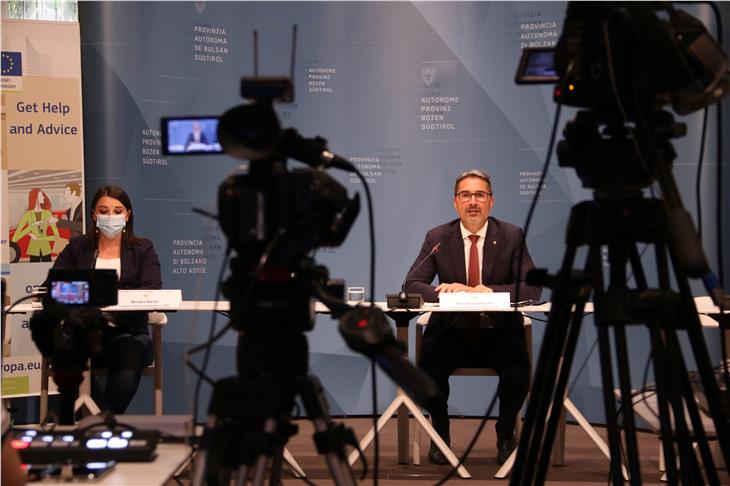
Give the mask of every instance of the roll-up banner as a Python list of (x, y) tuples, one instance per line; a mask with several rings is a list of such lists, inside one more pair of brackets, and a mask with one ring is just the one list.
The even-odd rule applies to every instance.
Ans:
[[(2, 272), (7, 282), (10, 301), (29, 295), (33, 286), (42, 282), (52, 263), (71, 237), (84, 233), (84, 166), (79, 25), (74, 22), (28, 21), (3, 20), (2, 25), (2, 233)], [(29, 315), (9, 316), (3, 350), (2, 397), (35, 395), (39, 393), (40, 357), (29, 333)]]

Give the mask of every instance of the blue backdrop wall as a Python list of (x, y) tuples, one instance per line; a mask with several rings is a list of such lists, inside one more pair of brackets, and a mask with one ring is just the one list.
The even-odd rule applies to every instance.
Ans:
[[(352, 160), (366, 176), (373, 193), (377, 252), (375, 288), (367, 288), (378, 300), (397, 289), (419, 249), (426, 230), (454, 217), (451, 192), (454, 176), (470, 167), (488, 171), (494, 179), (494, 216), (522, 225), (540, 176), (555, 110), (551, 86), (519, 87), (512, 82), (522, 47), (553, 46), (561, 33), (565, 3), (453, 2), (444, 3), (348, 2), (80, 2), (79, 13), (81, 21), (87, 197), (102, 183), (117, 183), (129, 191), (135, 205), (137, 232), (153, 240), (162, 262), (164, 288), (181, 288), (185, 300), (213, 300), (226, 241), (217, 224), (192, 212), (193, 206), (216, 212), (217, 185), (241, 162), (227, 156), (165, 157), (161, 154), (160, 117), (219, 114), (242, 102), (238, 94), (240, 76), (253, 74), (253, 30), (259, 30), (259, 74), (289, 74), (291, 24), (298, 24), (299, 33), (294, 76), (296, 101), (276, 107), (284, 125), (296, 127), (304, 136), (326, 136), (333, 151)], [(334, 415), (368, 414), (371, 409), (369, 361), (346, 348), (331, 319), (321, 315), (309, 336), (311, 369), (323, 379)], [(572, 171), (551, 165), (527, 241), (536, 264), (556, 271), (562, 257), (565, 225), (571, 205), (590, 196)], [(185, 413), (191, 411), (194, 377), (182, 364), (182, 351), (206, 339), (212, 319), (209, 313), (177, 313), (164, 331), (165, 413)], [(366, 215), (361, 215), (342, 247), (317, 250), (316, 259), (349, 285), (369, 285)], [(572, 399), (594, 421), (603, 421), (598, 361), (593, 350), (595, 332), (588, 318), (578, 346), (576, 364), (587, 363), (582, 373), (575, 372)], [(689, 209), (694, 211), (694, 177), (699, 149), (701, 113), (685, 117), (689, 134), (675, 144), (679, 153), (675, 173)], [(494, 379), (454, 378), (450, 408), (455, 414), (481, 415), (496, 388)], [(714, 236), (714, 160), (709, 154), (703, 188), (706, 246), (714, 266), (718, 252)], [(234, 374), (236, 336), (230, 333), (214, 346), (209, 371), (214, 378)], [(649, 346), (644, 330), (631, 330), (631, 353), (636, 383), (640, 384)], [(379, 409), (386, 407), (396, 390), (384, 375), (379, 375)], [(360, 182), (343, 173), (331, 172), (351, 193), (363, 191)], [(150, 410), (148, 388), (136, 397), (131, 411)], [(691, 12), (715, 28), (708, 12), (696, 8)], [(707, 148), (712, 155), (717, 138), (711, 122)], [(536, 323), (534, 352), (536, 357), (543, 328)], [(561, 128), (574, 112), (566, 109), (560, 122)], [(206, 388), (200, 401), (203, 412), (210, 393)], [(717, 336), (708, 335), (714, 352)]]

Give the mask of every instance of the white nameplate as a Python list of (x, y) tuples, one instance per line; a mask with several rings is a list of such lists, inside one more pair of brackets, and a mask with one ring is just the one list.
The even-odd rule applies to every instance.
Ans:
[(110, 309), (127, 309), (148, 310), (179, 309), (182, 301), (181, 289), (163, 289), (159, 290), (143, 289), (133, 289), (129, 290), (118, 290), (118, 304)]
[(461, 292), (447, 293), (441, 292), (439, 295), (439, 307), (446, 308), (478, 308), (484, 310), (510, 310), (510, 296), (509, 292)]

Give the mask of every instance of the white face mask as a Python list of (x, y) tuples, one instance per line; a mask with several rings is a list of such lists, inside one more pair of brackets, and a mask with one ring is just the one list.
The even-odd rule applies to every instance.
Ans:
[(126, 225), (125, 214), (119, 214), (117, 215), (96, 215), (96, 226), (103, 235), (109, 238), (113, 238), (120, 234)]

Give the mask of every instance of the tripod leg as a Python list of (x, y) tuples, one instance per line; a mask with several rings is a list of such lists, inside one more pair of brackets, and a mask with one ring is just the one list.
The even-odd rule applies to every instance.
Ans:
[(357, 484), (355, 477), (346, 459), (344, 447), (345, 442), (356, 444), (356, 440), (352, 431), (341, 426), (335, 426), (331, 419), (323, 388), (319, 380), (313, 376), (305, 378), (301, 388), (301, 398), (308, 416), (312, 422), (315, 430), (314, 439), (319, 453), (324, 455), (334, 482), (338, 486), (353, 486)]
[[(628, 363), (628, 357), (625, 328), (621, 325), (614, 328), (614, 336), (616, 343), (617, 357), (622, 404), (624, 404), (623, 409), (624, 419), (625, 439), (630, 482), (634, 484), (633, 478), (640, 478), (641, 474), (639, 460), (639, 454), (634, 413), (632, 403), (632, 394), (630, 373)], [(621, 456), (616, 456), (615, 460), (619, 465), (621, 462)]]
[[(690, 311), (689, 321), (687, 327), (687, 332), (704, 389), (715, 428), (715, 432), (721, 447), (728, 473), (730, 474), (730, 426), (728, 422), (730, 419), (722, 405), (719, 388), (714, 377), (714, 371), (710, 362), (709, 356), (702, 332), (695, 305), (689, 293)], [(689, 290), (688, 286), (679, 289), (684, 297), (685, 289)]]
[(236, 486), (245, 486), (248, 480), (248, 476), (250, 468), (247, 464), (243, 464), (238, 467), (237, 474)]
[[(660, 335), (666, 347), (667, 367), (671, 373), (667, 382), (668, 391), (677, 397), (674, 407), (678, 446), (682, 465), (681, 472), (684, 479), (688, 468), (692, 470), (695, 481), (702, 482), (702, 472), (699, 467), (696, 454), (681, 437), (685, 432), (690, 433), (686, 421), (687, 415), (692, 423), (692, 434), (695, 438), (705, 467), (708, 481), (712, 484), (719, 484), (719, 480), (697, 405), (694, 398), (681, 348), (677, 336), (677, 328), (682, 327), (687, 330), (697, 365), (701, 376), (707, 376), (712, 385), (716, 385), (701, 330), (701, 325), (687, 281), (682, 269), (675, 260), (671, 246), (668, 253), (672, 258), (676, 280), (680, 291), (679, 296), (672, 293), (673, 299), (667, 299), (669, 305), (662, 305), (665, 321), (669, 324)], [(657, 244), (657, 265), (661, 270), (659, 274), (662, 289), (669, 289), (667, 250), (666, 245)], [(706, 366), (707, 375), (702, 374), (703, 362)], [(720, 420), (727, 429), (727, 423), (724, 418)], [(714, 417), (717, 422), (719, 417)]]
[[(592, 244), (590, 250), (590, 256), (592, 264), (595, 289), (594, 295), (595, 311), (595, 323), (598, 337), (599, 355), (601, 365), (602, 391), (609, 448), (611, 456), (610, 465), (610, 475), (614, 484), (623, 484), (623, 478), (621, 474), (621, 456), (613, 391), (614, 387), (609, 332), (607, 327), (610, 321), (608, 312), (611, 305), (611, 296), (607, 294), (603, 281), (601, 254), (601, 245)], [(640, 477), (634, 477), (630, 470), (630, 484), (640, 484)]]
[[(262, 486), (269, 466), (270, 462), (272, 456), (265, 453), (263, 453), (256, 458), (253, 469), (252, 482), (253, 486)], [(274, 435), (277, 431), (277, 423), (275, 419), (270, 418), (265, 421), (264, 428), (264, 433)]]
[[(611, 369), (611, 354), (609, 344), (609, 335), (607, 327), (596, 322), (597, 328), (599, 348), (599, 354), (601, 362), (601, 371), (603, 388), (604, 408), (606, 416), (606, 423), (610, 454), (611, 454), (610, 469), (610, 473), (614, 484), (623, 484), (623, 479), (620, 470), (620, 447), (618, 439), (618, 433), (616, 425), (616, 415), (614, 407), (614, 400), (611, 392), (614, 388), (613, 379)], [(629, 478), (632, 482), (637, 480), (637, 478)]]
[(690, 419), (692, 425), (691, 434), (695, 447), (690, 450), (688, 443), (683, 445), (692, 462), (690, 464), (694, 472), (695, 478), (701, 481), (702, 475), (694, 449), (699, 449), (709, 484), (719, 485), (720, 482), (704, 428), (688, 377), (687, 370), (676, 333), (673, 329), (665, 335), (670, 355), (676, 356), (673, 364), (676, 371), (675, 376), (680, 377), (675, 387), (686, 408), (686, 414), (682, 419), (686, 424), (686, 416)]
[(551, 407), (560, 410), (563, 398), (563, 394), (556, 394), (554, 388), (560, 368), (566, 365), (562, 360), (568, 326), (563, 323), (570, 322), (573, 303), (573, 265), (577, 248), (575, 233), (579, 232), (575, 228), (581, 226), (582, 212), (578, 207), (573, 207), (568, 228), (568, 242), (558, 278), (553, 288), (551, 309), (546, 327), (530, 392), (530, 397), (519, 443), (517, 456), (510, 484), (515, 485), (526, 485), (532, 482), (539, 453), (543, 445), (542, 436), (546, 418)]
[(584, 310), (583, 302), (577, 304), (570, 323), (565, 348), (561, 351), (562, 358), (552, 403), (544, 434), (543, 446), (538, 461), (538, 467), (535, 479), (535, 484), (544, 484), (549, 466), (552, 452), (552, 446), (563, 411), (562, 410), (567, 391), (567, 386), (577, 343), (580, 332)]
[(273, 456), (271, 469), (271, 473), (269, 483), (270, 486), (279, 486), (281, 478), (281, 470), (283, 463), (283, 450), (284, 448), (282, 444), (281, 446), (277, 446)]
[(663, 379), (666, 375), (665, 362), (661, 333), (658, 323), (649, 323), (652, 352), (656, 381), (657, 404), (659, 408), (658, 418), (660, 426), (662, 449), (667, 479), (670, 484), (678, 484), (677, 472), (677, 468), (673, 438), (674, 436), (671, 424), (668, 403), (660, 397), (666, 397), (665, 383)]

